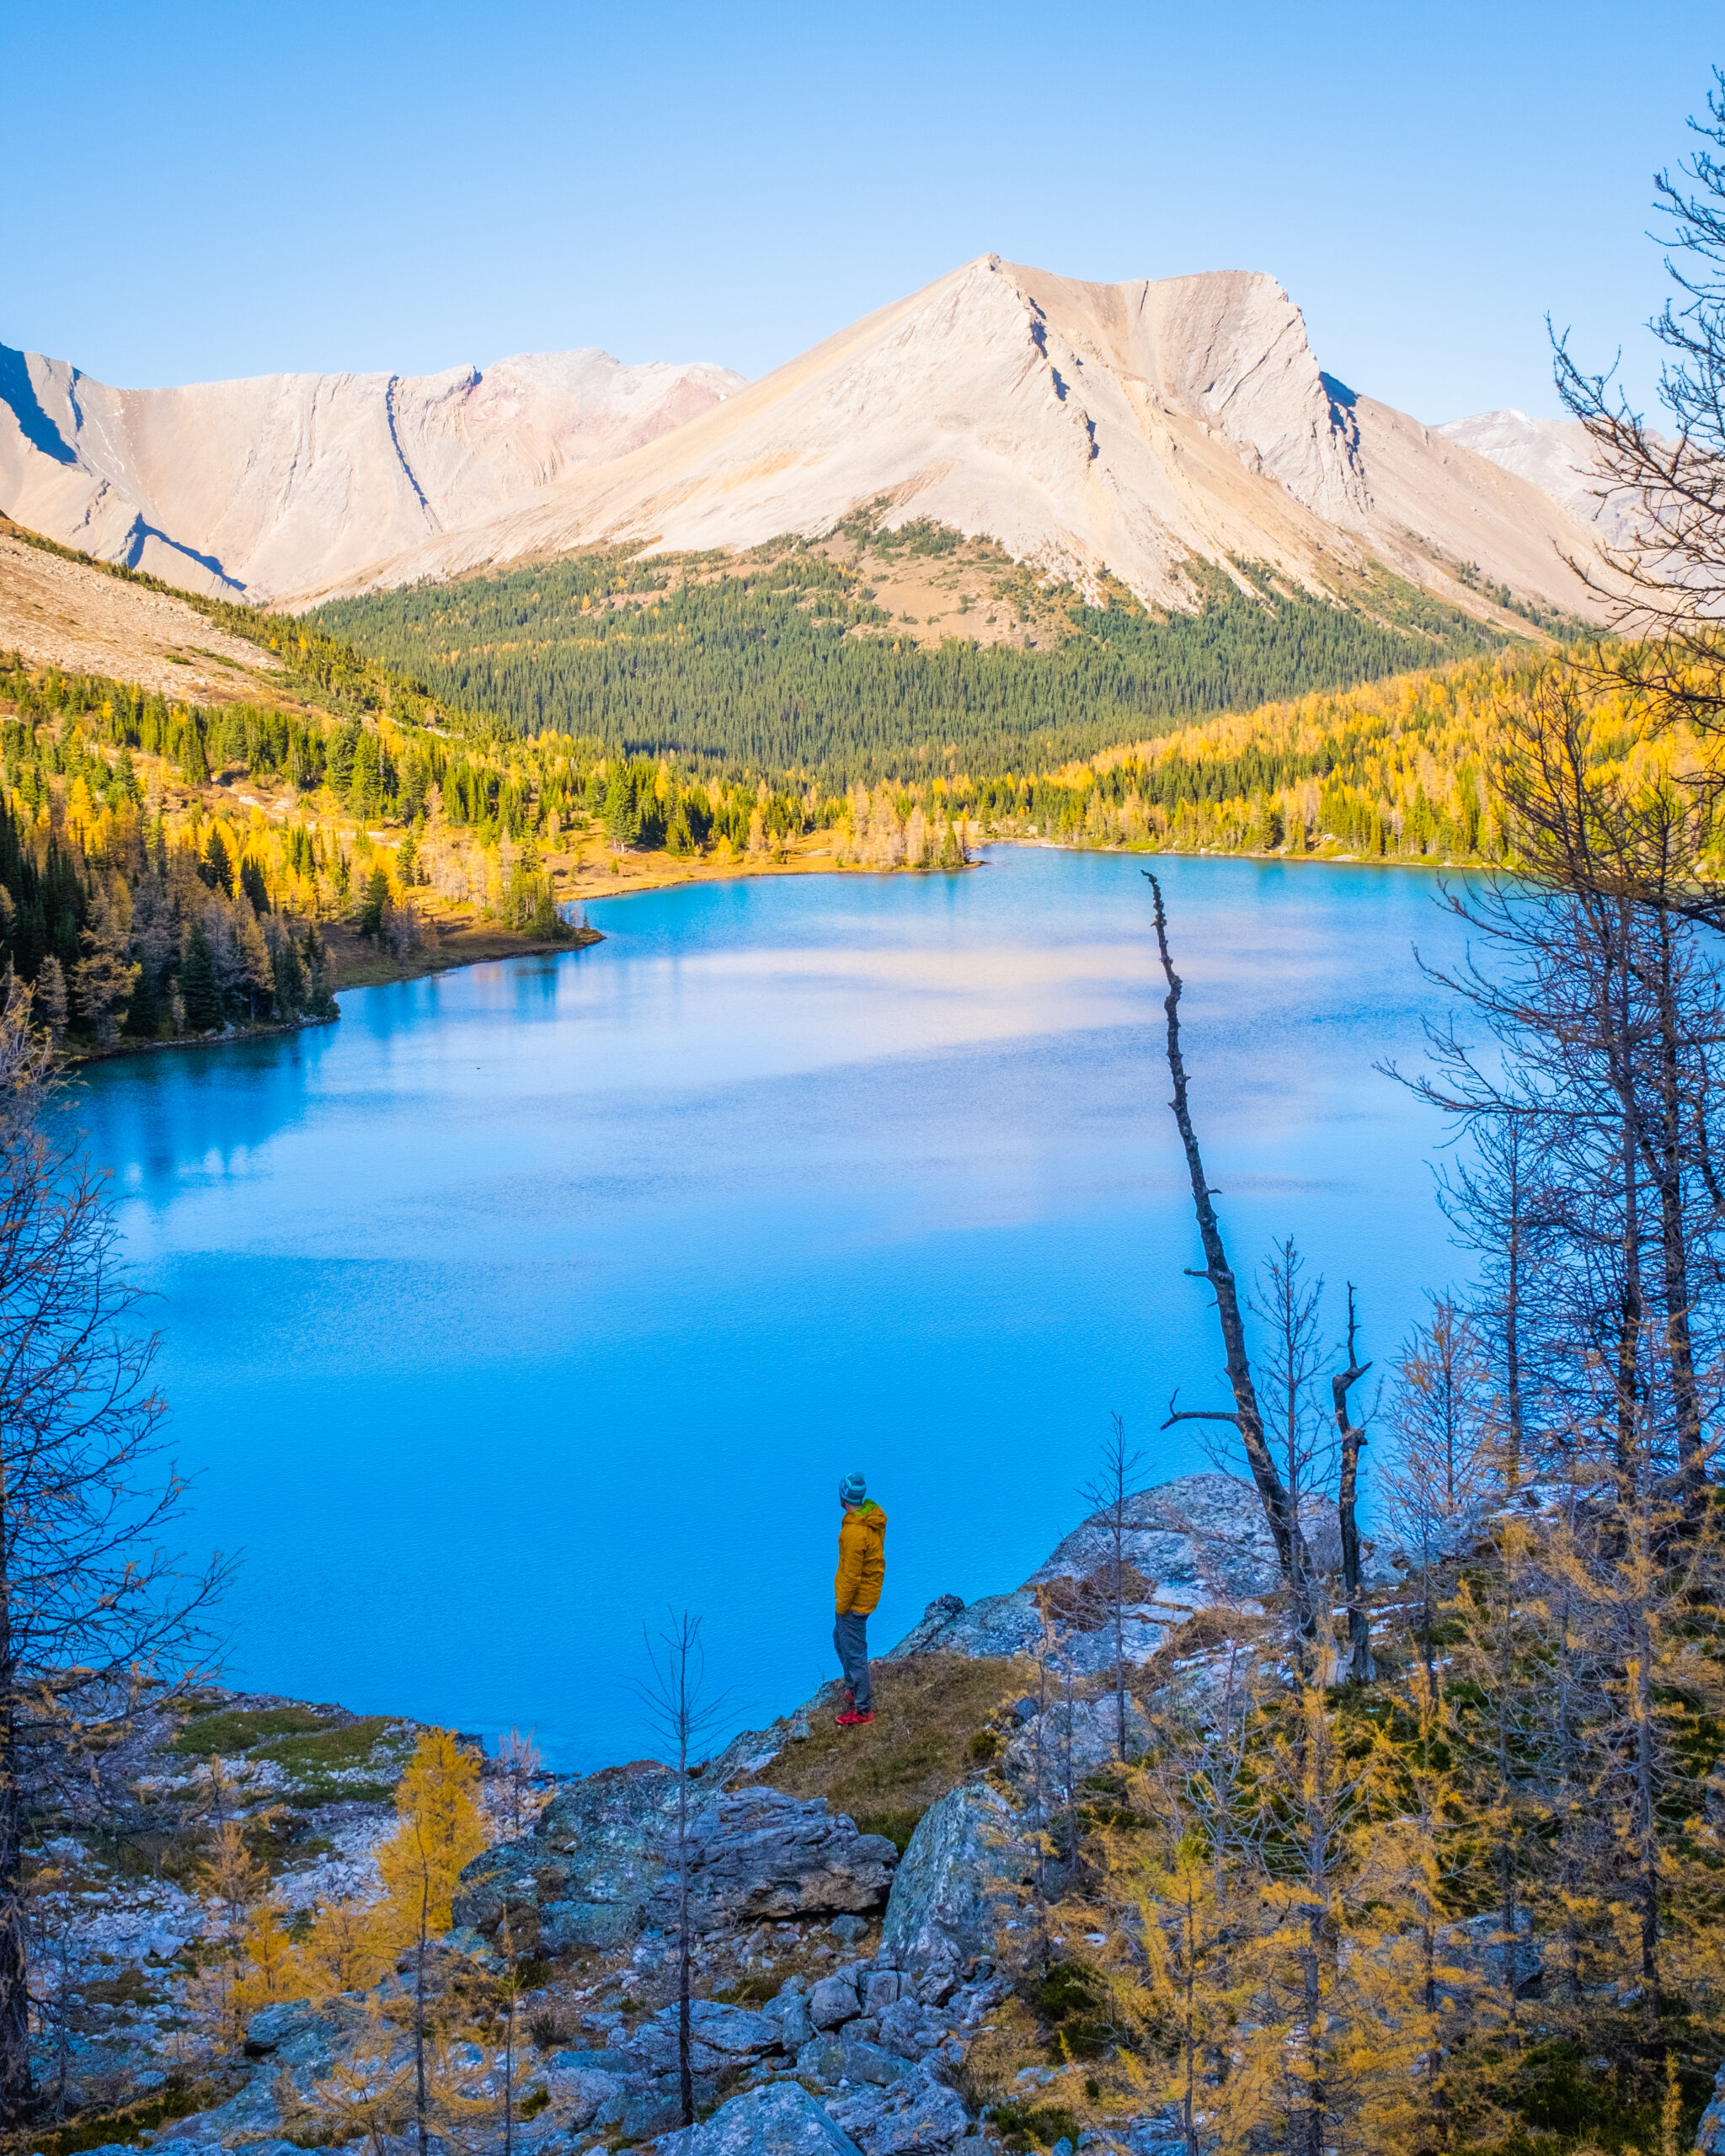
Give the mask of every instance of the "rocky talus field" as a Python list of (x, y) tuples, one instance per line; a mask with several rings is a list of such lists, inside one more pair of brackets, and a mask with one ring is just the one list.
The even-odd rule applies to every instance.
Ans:
[[(499, 1968), (506, 1954), (524, 1973), (513, 2144), (529, 2153), (657, 2146), (667, 2156), (944, 2156), (1049, 2144), (1062, 2115), (1037, 2106), (1062, 2058), (1059, 2033), (1014, 1971), (1039, 1835), (1116, 1757), (1112, 1620), (1103, 1594), (1106, 1529), (1096, 1518), (1069, 1534), (1023, 1587), (970, 1604), (943, 1596), (878, 1668), (878, 1721), (866, 1731), (835, 1730), (836, 1685), (767, 1729), (741, 1733), (694, 1774), (686, 1870), (692, 1953), (692, 2063), (699, 2124), (681, 2129), (676, 1992), (676, 1775), (651, 1759), (521, 1782), (489, 1758), (483, 1781), (489, 1847), (467, 1865), (425, 1977), (435, 2004)], [(375, 1853), (394, 1824), (391, 1791), (419, 1733), (414, 1723), (215, 1689), (136, 1727), (41, 1849), (39, 1989), (75, 1999), (36, 2063), (84, 2112), (113, 2104), (125, 2140), (87, 2129), (40, 2143), (53, 2153), (145, 2146), (156, 2156), (296, 2156), (303, 2148), (370, 2145), (331, 2127), (330, 2091), (387, 2079), (410, 2057), (411, 1956), (374, 1987), (319, 2004), (286, 1999), (253, 2015), (237, 2052), (200, 2036), (192, 1993), (222, 1914), (168, 1860), (190, 1822), (220, 1814), (247, 1823), (269, 1857), (271, 1894), (290, 1915), (381, 1892)], [(1130, 1501), (1128, 1753), (1163, 1686), (1203, 1684), (1275, 1581), (1274, 1552), (1250, 1486), (1208, 1474), (1162, 1485)], [(1172, 2123), (1151, 2109), (1075, 2135), (1099, 2156), (1172, 2156)], [(475, 2105), (499, 2092), (506, 2060), (497, 2041), (454, 2043), (441, 2062)], [(1701, 2124), (1701, 2148), (1725, 2153), (1725, 2107), (1717, 2100)], [(1539, 1976), (1532, 1944), (1517, 1950), (1517, 1986)], [(1490, 1955), (1460, 1925), (1450, 1959)], [(1376, 1561), (1379, 1589), (1393, 1588), (1395, 1566)], [(473, 2145), (502, 2146), (494, 2123)]]
[[(856, 1733), (835, 1730), (836, 1687), (771, 1726), (737, 1736), (695, 1776), (689, 1893), (694, 1935), (694, 2060), (702, 2150), (795, 2145), (891, 2156), (984, 2146), (990, 2102), (1030, 2102), (1045, 2069), (985, 2059), (1015, 1982), (1006, 1968), (1039, 1819), (1113, 1758), (1115, 1705), (1103, 1677), (1112, 1654), (1095, 1579), (1102, 1547), (1094, 1521), (1071, 1534), (1023, 1587), (969, 1605), (943, 1596), (879, 1668), (877, 1722)], [(396, 1823), (391, 1793), (419, 1732), (411, 1721), (211, 1689), (173, 1712), (143, 1716), (40, 1851), (43, 1987), (75, 2000), (36, 2060), (39, 2079), (85, 2109), (157, 2095), (167, 2117), (120, 2141), (169, 2156), (232, 2148), (277, 2156), (328, 2138), (307, 2127), (332, 2080), (398, 2068), (412, 2038), (378, 2013), (411, 1989), (411, 1965), (332, 2004), (278, 2003), (254, 2015), (238, 2056), (200, 2035), (191, 1994), (222, 1912), (174, 1852), (217, 1815), (240, 1821), (269, 1858), (270, 1892), (290, 1919), (382, 1892), (374, 1854)], [(525, 1793), (489, 1758), (483, 1786), (491, 1847), (468, 1865), (428, 1979), (440, 1994), (511, 1955), (530, 1956), (517, 2142), (528, 2150), (643, 2144), (679, 2127), (674, 1927), (676, 1776), (652, 1760), (617, 1764), (585, 1776), (538, 1774)], [(1275, 1561), (1251, 1489), (1220, 1475), (1166, 1484), (1135, 1501), (1127, 1646), (1140, 1690), (1154, 1681), (1157, 1651), (1192, 1614), (1269, 1588)], [(1046, 1609), (1080, 1677), (1071, 1697), (1035, 1697)], [(496, 2086), (501, 2054), (472, 2044), (457, 2063), (475, 2096)], [(1157, 2134), (1148, 2117), (1121, 2139), (1146, 2156)]]

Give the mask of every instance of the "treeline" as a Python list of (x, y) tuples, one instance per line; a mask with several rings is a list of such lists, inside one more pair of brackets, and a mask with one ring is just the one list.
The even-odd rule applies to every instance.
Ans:
[[(341, 917), (403, 956), (424, 939), (414, 894), (448, 848), (438, 807), (440, 778), (473, 769), (434, 737), (360, 720), (240, 705), (201, 711), (110, 680), (30, 669), (0, 654), (0, 963), (34, 988), (38, 1011), (58, 1042), (94, 1048), (332, 1015), (329, 960), (318, 922)], [(523, 788), (490, 771), (466, 796), (479, 818), (461, 878), (462, 897), (494, 917), (549, 938), (562, 933), (547, 878), (515, 833), (554, 814), (555, 787), (523, 808)], [(291, 787), (316, 814), (283, 825), (234, 799), (229, 782), (244, 775)], [(393, 818), (405, 829), (380, 846), (366, 827), (371, 816)], [(345, 831), (327, 812), (332, 803), (357, 820)], [(187, 797), (170, 805), (171, 780)]]
[(891, 630), (857, 573), (794, 542), (772, 559), (718, 572), (708, 557), (642, 561), (611, 551), (569, 557), (497, 574), (332, 602), (307, 618), (317, 631), (387, 662), (460, 707), (486, 712), (523, 734), (559, 731), (651, 761), (673, 756), (702, 771), (802, 771), (831, 787), (925, 777), (932, 766), (980, 774), (1053, 766), (1182, 719), (1437, 664), (1502, 644), (1499, 633), (1389, 579), (1378, 579), (1351, 606), (1326, 603), (1258, 576), (1250, 592), (1195, 564), (1207, 596), (1200, 612), (1156, 619), (1130, 606), (1066, 605), (1055, 648), (1028, 650), (949, 639), (927, 649)]
[(1551, 652), (1518, 652), (1209, 722), (1156, 741), (1112, 750), (1063, 773), (984, 781), (973, 790), (971, 812), (984, 824), (1072, 844), (1144, 846), (1180, 851), (1269, 851), (1401, 860), (1504, 861), (1513, 853), (1514, 835), (1489, 775), (1506, 733), (1562, 660)]

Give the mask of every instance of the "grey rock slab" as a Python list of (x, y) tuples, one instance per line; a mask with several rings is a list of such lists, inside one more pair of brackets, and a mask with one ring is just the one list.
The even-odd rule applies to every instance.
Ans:
[(614, 2069), (594, 2066), (590, 2054), (567, 2050), (551, 2053), (541, 2063), (539, 2071), (558, 2118), (575, 2131), (584, 2130), (617, 2092), (617, 2082)]
[(816, 2029), (830, 2031), (857, 2017), (862, 2010), (854, 1976), (847, 1971), (836, 1972), (818, 1981), (809, 1997), (809, 2015)]
[[(623, 2140), (632, 2142), (649, 2140), (681, 2130), (683, 2116), (680, 2081), (673, 2075), (626, 2084), (627, 2093), (615, 2127)], [(715, 2089), (712, 2081), (697, 2079), (694, 2092), (697, 2103), (711, 2103)]]
[(864, 2010), (872, 2015), (879, 2015), (896, 2002), (900, 1995), (900, 1979), (896, 1971), (878, 1970), (868, 1975), (863, 1981), (862, 1996)]
[(800, 2047), (796, 2056), (797, 2073), (826, 2085), (836, 2085), (845, 2072), (843, 2043), (835, 2036), (822, 2033), (811, 2038)]
[[(692, 2053), (702, 2054), (704, 2070), (716, 2071), (724, 2064), (759, 2056), (782, 2047), (782, 2033), (777, 2023), (765, 2015), (717, 2002), (693, 1999), (690, 2010)], [(667, 2052), (675, 2063), (679, 2039), (680, 2009), (673, 2004), (637, 2028), (628, 2043), (631, 2051), (658, 2059)]]
[(539, 1940), (542, 1947), (553, 1953), (565, 1952), (576, 1946), (606, 1950), (624, 1945), (634, 1935), (641, 1922), (642, 1905), (638, 1903), (565, 1901), (547, 1904), (539, 1910)]
[(788, 1988), (762, 2009), (765, 2015), (777, 2025), (784, 2049), (794, 2052), (814, 2033), (807, 1998)]
[(914, 1976), (962, 1970), (975, 1957), (989, 1953), (1017, 1906), (1017, 1890), (1028, 1876), (1030, 1862), (1016, 1816), (1000, 1793), (985, 1783), (959, 1785), (938, 1801), (918, 1822), (895, 1878), (883, 1928), (882, 1945), (894, 1953), (902, 1970)]
[(884, 1659), (896, 1658), (908, 1653), (925, 1652), (977, 1657), (1013, 1657), (1033, 1650), (1043, 1635), (1043, 1620), (1033, 1593), (1023, 1588), (1014, 1593), (985, 1597), (950, 1614), (938, 1625), (930, 1626), (929, 1614)]
[(729, 2099), (702, 2124), (666, 2136), (660, 2142), (660, 2156), (857, 2156), (856, 2144), (838, 2127), (819, 2103), (794, 2082), (780, 2081)]
[(879, 2041), (887, 2047), (906, 2059), (919, 2059), (937, 2047), (948, 2033), (945, 2022), (911, 1998), (897, 2001), (879, 2016)]
[[(767, 1787), (723, 1792), (698, 1814), (692, 1831), (691, 1903), (697, 1928), (840, 1913), (857, 1913), (879, 1908), (886, 1900), (897, 1859), (896, 1847), (884, 1837), (859, 1833), (852, 1820), (815, 1801), (794, 1798)], [(667, 1881), (660, 1896), (667, 1900), (671, 1890)]]
[(956, 1594), (948, 1593), (937, 1597), (927, 1605), (922, 1616), (884, 1659), (896, 1658), (927, 1651), (936, 1637), (966, 1608), (963, 1599)]
[(905, 2060), (878, 2044), (847, 2034), (843, 2043), (844, 2077), (852, 2082), (885, 2086), (900, 2079), (908, 2070)]
[[(666, 1769), (645, 1767), (605, 1771), (558, 1793), (528, 1835), (485, 1852), (464, 1870), (452, 1912), (457, 1925), (492, 1928), (507, 1911), (515, 1923), (536, 1916), (542, 1943), (558, 1951), (572, 1945), (611, 1946), (624, 1942), (644, 1924), (669, 1929), (676, 1915), (676, 1778)], [(898, 1854), (884, 1837), (859, 1833), (852, 1821), (821, 1803), (762, 1787), (701, 1794), (687, 1832), (688, 1895), (694, 1928), (707, 1931), (752, 1922), (874, 1911), (885, 1903)]]
[(889, 2109), (875, 2129), (873, 2156), (922, 2156), (922, 2152), (953, 2149), (970, 2130), (970, 2115), (958, 2092), (945, 2082), (932, 2076), (918, 2077), (905, 2087), (909, 2100)]

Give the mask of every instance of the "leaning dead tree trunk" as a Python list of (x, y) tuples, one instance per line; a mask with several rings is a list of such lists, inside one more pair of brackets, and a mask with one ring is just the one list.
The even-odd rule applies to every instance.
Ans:
[(1338, 1518), (1349, 1642), (1348, 1677), (1366, 1683), (1376, 1675), (1371, 1649), (1370, 1621), (1365, 1606), (1361, 1579), (1361, 1545), (1357, 1513), (1358, 1456), (1366, 1440), (1363, 1427), (1354, 1422), (1348, 1407), (1348, 1394), (1372, 1367), (1358, 1363), (1354, 1286), (1349, 1282), (1347, 1292), (1347, 1369), (1332, 1377), (1332, 1390), (1339, 1440)]
[(1190, 1277), (1206, 1278), (1214, 1290), (1225, 1348), (1228, 1378), (1235, 1402), (1234, 1412), (1176, 1411), (1172, 1401), (1165, 1428), (1186, 1419), (1231, 1422), (1238, 1430), (1289, 1592), (1299, 1638), (1309, 1641), (1314, 1633), (1312, 1566), (1297, 1513), (1268, 1447), (1246, 1345), (1237, 1285), (1227, 1260), (1189, 1111), (1188, 1082), (1180, 1046), (1178, 1009), (1183, 984), (1172, 963), (1162, 889), (1156, 876), (1144, 871), (1154, 894), (1156, 929), (1161, 963), (1169, 988), (1165, 1001), (1167, 1059), (1173, 1086), (1172, 1109), (1186, 1155), (1205, 1264), (1201, 1273), (1188, 1267)]

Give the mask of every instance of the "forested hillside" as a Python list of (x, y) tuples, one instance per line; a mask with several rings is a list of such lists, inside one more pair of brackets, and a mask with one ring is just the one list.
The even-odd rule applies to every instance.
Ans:
[(633, 757), (675, 756), (699, 770), (800, 771), (829, 786), (919, 778), (935, 770), (979, 776), (1054, 766), (1183, 720), (1441, 664), (1501, 646), (1504, 632), (1384, 575), (1361, 584), (1350, 606), (1327, 604), (1252, 570), (1249, 594), (1211, 568), (1193, 565), (1203, 610), (1156, 619), (1119, 591), (1100, 607), (1066, 588), (1048, 589), (1003, 557), (977, 616), (1033, 631), (1024, 642), (916, 641), (877, 599), (879, 582), (907, 549), (935, 557), (975, 545), (933, 526), (838, 535), (838, 552), (787, 540), (738, 562), (600, 550), (539, 563), (527, 568), (338, 602), (307, 617), (310, 625), (420, 680), (446, 702), (490, 713), (515, 731), (586, 735)]

